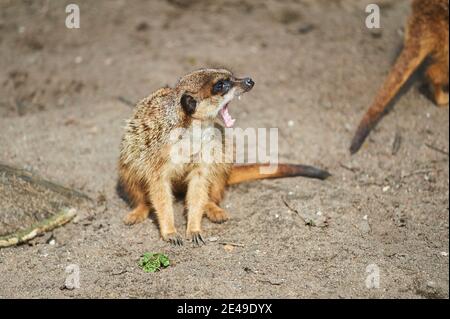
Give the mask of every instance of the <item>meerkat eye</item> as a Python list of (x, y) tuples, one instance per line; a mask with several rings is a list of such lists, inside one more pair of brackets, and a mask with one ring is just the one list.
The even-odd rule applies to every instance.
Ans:
[(230, 81), (226, 80), (220, 80), (214, 85), (212, 90), (213, 94), (224, 93), (229, 92), (227, 91), (231, 88), (231, 84)]
[(217, 82), (213, 87), (213, 93), (216, 94), (222, 92), (224, 84), (225, 83), (221, 80)]

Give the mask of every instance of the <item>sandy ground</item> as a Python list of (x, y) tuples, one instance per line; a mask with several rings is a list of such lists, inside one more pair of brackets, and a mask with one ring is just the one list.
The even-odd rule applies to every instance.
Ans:
[[(449, 156), (431, 149), (427, 144), (449, 151), (449, 109), (436, 107), (420, 90), (423, 81), (418, 77), (372, 134), (360, 153), (351, 157), (348, 148), (353, 131), (395, 58), (401, 44), (403, 23), (409, 11), (408, 1), (381, 1), (382, 29), (374, 34), (364, 27), (366, 1), (343, 0), (339, 1), (287, 1), (282, 4), (266, 1), (91, 1), (0, 1), (0, 161), (33, 171), (53, 181), (81, 190), (99, 202), (96, 214), (81, 211), (76, 221), (54, 231), (55, 245), (47, 244), (49, 234), (22, 246), (0, 250), (0, 297), (45, 297), (252, 298), (256, 297), (293, 298), (449, 298)], [(133, 109), (117, 97), (135, 102), (163, 85), (173, 85), (179, 76), (203, 66), (226, 66), (240, 76), (251, 75), (257, 84), (241, 101), (231, 104), (231, 110), (240, 127), (279, 127), (279, 157), (284, 161), (316, 165), (328, 169), (334, 176), (325, 182), (300, 178), (257, 182), (230, 188), (224, 204), (233, 216), (229, 222), (219, 225), (203, 220), (203, 227), (208, 244), (195, 249), (188, 242), (183, 248), (174, 248), (160, 240), (158, 229), (151, 219), (132, 227), (124, 226), (121, 220), (129, 208), (115, 191), (117, 176), (116, 166), (124, 121), (131, 115)], [(146, 251), (164, 252), (173, 260), (173, 266), (155, 274), (147, 274), (137, 267), (137, 259)], [(65, 29), (65, 4), (77, 2), (81, 10), (81, 29)], [(66, 277), (65, 268), (72, 263), (80, 267), (80, 289), (61, 289)], [(300, 216), (319, 212), (328, 219), (328, 227), (306, 226)], [(379, 289), (367, 289), (365, 279), (379, 269)], [(184, 232), (186, 222), (181, 212), (183, 204), (177, 203), (176, 224)], [(396, 133), (402, 137), (400, 151), (392, 156), (392, 145)], [(240, 245), (226, 251), (220, 242), (232, 242)], [(287, 208), (283, 199), (299, 214)]]

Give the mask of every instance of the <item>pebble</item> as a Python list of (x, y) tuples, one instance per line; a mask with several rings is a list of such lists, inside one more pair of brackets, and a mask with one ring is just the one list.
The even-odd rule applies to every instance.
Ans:
[(224, 250), (227, 252), (232, 252), (234, 250), (234, 246), (230, 245), (224, 245)]
[(427, 285), (428, 288), (436, 288), (436, 283), (433, 281), (428, 281), (426, 285)]
[(371, 232), (371, 228), (367, 220), (363, 220), (359, 225), (359, 228), (362, 233), (367, 234)]

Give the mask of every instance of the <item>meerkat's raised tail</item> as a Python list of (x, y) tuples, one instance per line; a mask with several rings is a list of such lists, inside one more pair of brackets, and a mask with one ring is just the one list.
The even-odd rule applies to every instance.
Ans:
[(405, 45), (400, 55), (397, 59), (382, 87), (377, 94), (373, 103), (365, 114), (360, 123), (354, 136), (351, 144), (350, 151), (353, 154), (359, 150), (372, 129), (373, 129), (385, 112), (390, 102), (397, 94), (401, 88), (430, 52), (427, 48), (420, 47), (420, 43), (417, 43), (417, 39), (411, 39), (405, 43)]
[[(332, 175), (328, 172), (311, 166), (294, 164), (278, 164), (274, 166), (274, 170), (271, 170), (270, 164), (249, 164), (245, 165), (237, 165), (233, 166), (230, 176), (228, 180), (228, 185), (232, 185), (255, 180), (264, 179), (268, 179), (301, 176), (323, 180), (324, 180)], [(263, 172), (267, 169), (267, 173)]]

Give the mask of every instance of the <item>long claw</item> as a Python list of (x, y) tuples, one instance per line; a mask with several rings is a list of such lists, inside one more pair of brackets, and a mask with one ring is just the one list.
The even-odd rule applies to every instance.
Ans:
[(192, 235), (192, 240), (195, 245), (195, 246), (199, 246), (206, 245), (206, 243), (200, 233), (195, 233), (193, 234)]
[(183, 246), (183, 240), (181, 236), (177, 233), (170, 235), (170, 238), (169, 236), (168, 240), (172, 246)]

